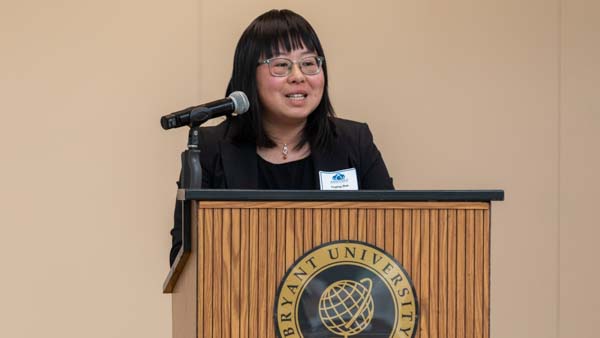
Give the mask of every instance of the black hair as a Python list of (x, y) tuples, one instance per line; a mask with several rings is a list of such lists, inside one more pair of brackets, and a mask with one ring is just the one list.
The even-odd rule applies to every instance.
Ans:
[[(235, 118), (241, 124), (236, 130), (233, 140), (241, 142), (253, 142), (262, 147), (275, 147), (275, 142), (266, 134), (262, 121), (263, 107), (259, 99), (256, 78), (256, 72), (258, 63), (261, 58), (268, 59), (283, 52), (288, 52), (304, 47), (320, 56), (325, 56), (321, 44), (315, 31), (305, 18), (290, 10), (282, 9), (269, 11), (257, 17), (245, 30), (239, 40), (235, 51), (232, 75), (226, 91), (226, 96), (235, 91), (243, 91), (248, 97), (250, 104), (249, 111)], [(308, 117), (300, 143), (295, 147), (300, 149), (307, 141), (312, 147), (329, 148), (335, 135), (335, 127), (332, 120), (335, 114), (328, 95), (327, 61), (324, 61), (322, 67), (324, 78), (324, 90), (320, 103)]]

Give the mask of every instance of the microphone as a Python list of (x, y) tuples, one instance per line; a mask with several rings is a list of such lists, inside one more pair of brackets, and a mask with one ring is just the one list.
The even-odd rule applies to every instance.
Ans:
[(231, 114), (244, 114), (249, 108), (249, 102), (247, 97), (242, 91), (235, 91), (230, 94), (229, 97), (207, 103), (202, 105), (190, 107), (161, 117), (160, 123), (163, 129), (167, 130), (184, 126), (199, 125), (213, 118)]

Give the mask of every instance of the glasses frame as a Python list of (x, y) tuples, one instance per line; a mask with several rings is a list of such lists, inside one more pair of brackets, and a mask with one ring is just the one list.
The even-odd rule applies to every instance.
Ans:
[[(322, 69), (323, 63), (325, 59), (323, 56), (307, 56), (295, 61), (285, 57), (275, 57), (262, 61), (258, 62), (258, 65), (266, 64), (268, 66), (270, 74), (275, 77), (285, 77), (290, 75), (292, 71), (293, 65), (297, 64), (301, 72), (305, 75), (316, 75), (321, 73)], [(272, 60), (283, 59), (289, 61), (291, 65), (287, 69), (287, 73), (283, 75), (274, 74), (271, 65)], [(300, 63), (304, 60), (308, 58), (313, 58), (313, 57), (317, 59), (318, 67), (318, 71), (314, 73), (310, 74), (305, 73)]]

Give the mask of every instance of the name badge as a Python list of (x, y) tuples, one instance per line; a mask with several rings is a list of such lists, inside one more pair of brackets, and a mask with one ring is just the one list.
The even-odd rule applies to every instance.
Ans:
[(319, 171), (320, 187), (321, 190), (358, 190), (358, 185), (356, 169), (354, 168), (345, 169), (331, 172)]

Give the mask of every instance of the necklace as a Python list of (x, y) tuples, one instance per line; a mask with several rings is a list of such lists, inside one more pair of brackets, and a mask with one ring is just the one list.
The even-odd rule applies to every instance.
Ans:
[(288, 147), (287, 143), (284, 143), (282, 150), (282, 155), (284, 160), (287, 160), (289, 149), (288, 151)]

